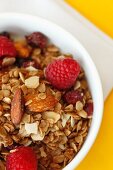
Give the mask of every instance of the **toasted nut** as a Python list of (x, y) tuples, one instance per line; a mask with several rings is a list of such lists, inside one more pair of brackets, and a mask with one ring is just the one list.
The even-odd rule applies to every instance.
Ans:
[(47, 98), (46, 97), (46, 93), (39, 93), (38, 96), (38, 98), (43, 99)]
[(76, 109), (77, 111), (81, 111), (83, 109), (83, 105), (81, 101), (77, 101), (76, 104)]
[(10, 95), (10, 91), (8, 90), (2, 90), (4, 97), (9, 97)]
[(37, 76), (33, 76), (25, 80), (25, 84), (27, 88), (37, 88), (39, 85), (39, 77)]
[(47, 50), (49, 52), (58, 52), (59, 51), (58, 47), (57, 47), (53, 45), (52, 45), (48, 47)]
[(73, 105), (71, 104), (65, 107), (65, 111), (69, 112), (73, 111)]
[(4, 97), (3, 100), (5, 103), (10, 104), (11, 103), (11, 99), (8, 97)]
[(8, 57), (6, 57), (3, 59), (2, 66), (5, 67), (6, 67), (14, 64), (16, 60), (17, 59), (10, 57), (12, 58)]
[(67, 122), (70, 118), (71, 116), (68, 114), (63, 114), (62, 117), (62, 125), (64, 128)]
[(76, 89), (80, 88), (81, 84), (80, 81), (76, 81), (76, 83), (74, 87), (74, 90), (78, 90)]
[(23, 83), (25, 82), (24, 76), (20, 71), (19, 74), (20, 78)]
[(35, 57), (39, 56), (40, 52), (41, 54), (41, 49), (39, 48), (35, 48), (37, 49), (34, 49), (32, 56), (37, 56)]
[(87, 118), (87, 112), (86, 112), (83, 110), (82, 110), (78, 112), (78, 115), (82, 117), (83, 118)]
[(24, 112), (24, 104), (23, 93), (21, 89), (17, 89), (15, 92), (13, 99), (11, 103), (11, 116), (12, 122), (16, 125), (20, 123)]
[(25, 105), (26, 106), (32, 103), (32, 100), (30, 100), (26, 102)]
[(13, 74), (15, 78), (16, 77), (17, 78), (19, 74), (19, 70), (17, 69), (16, 69)]
[(22, 91), (23, 91), (24, 95), (26, 95), (28, 91), (27, 87), (26, 87), (24, 83), (21, 87)]
[(8, 84), (2, 84), (2, 90), (11, 90), (11, 86)]
[(53, 108), (56, 104), (58, 102), (52, 94), (46, 94), (46, 98), (44, 99), (39, 99), (37, 94), (28, 94), (25, 98), (26, 102), (30, 100), (32, 100), (32, 103), (31, 103), (27, 106), (26, 107), (29, 111), (34, 112), (43, 112), (48, 110), (53, 109)]
[(8, 83), (9, 79), (9, 75), (7, 74), (5, 75), (3, 75), (2, 78), (2, 83)]
[(76, 122), (74, 118), (73, 117), (72, 115), (71, 117), (71, 127), (75, 127), (74, 126)]
[(46, 87), (44, 83), (41, 83), (38, 88), (38, 91), (42, 93), (44, 93), (46, 89)]
[(60, 114), (59, 114), (55, 112), (49, 111), (47, 111), (42, 114), (42, 118), (48, 120), (48, 119), (52, 119), (55, 124), (60, 118)]

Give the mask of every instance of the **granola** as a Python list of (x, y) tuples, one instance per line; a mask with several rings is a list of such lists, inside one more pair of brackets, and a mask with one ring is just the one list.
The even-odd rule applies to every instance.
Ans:
[(91, 95), (85, 75), (83, 69), (81, 69), (80, 73), (75, 83), (71, 88), (72, 91), (77, 91), (83, 94), (82, 98), (75, 103), (68, 103), (64, 100), (64, 96), (68, 90), (59, 90), (53, 87), (49, 81), (45, 77), (45, 70), (46, 66), (54, 60), (62, 56), (65, 58), (71, 58), (72, 56), (67, 54), (63, 54), (58, 47), (52, 44), (48, 43), (47, 46), (42, 48), (42, 44), (38, 47), (32, 46), (25, 40), (17, 41), (13, 40), (17, 52), (18, 58), (10, 57), (12, 58), (6, 56), (3, 60), (2, 65), (0, 72), (0, 169), (5, 170), (6, 161), (6, 157), (12, 149), (14, 149), (20, 145), (29, 146), (33, 148), (37, 155), (38, 163), (38, 170), (60, 170), (64, 168), (74, 158), (81, 148), (87, 136), (91, 123), (92, 118), (92, 114), (89, 115), (90, 110), (86, 109), (85, 111), (86, 106), (93, 103)]

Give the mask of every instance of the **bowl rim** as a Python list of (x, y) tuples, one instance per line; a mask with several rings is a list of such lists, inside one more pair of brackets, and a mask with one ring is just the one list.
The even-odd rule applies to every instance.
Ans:
[(72, 170), (76, 168), (79, 164), (85, 157), (91, 148), (93, 144), (94, 143), (96, 138), (99, 131), (100, 126), (101, 124), (103, 113), (103, 108), (104, 104), (103, 99), (103, 93), (101, 81), (96, 67), (91, 57), (85, 48), (79, 40), (73, 35), (60, 26), (53, 22), (49, 20), (42, 17), (36, 16), (29, 14), (22, 13), (10, 12), (3, 12), (5, 13), (0, 13), (0, 19), (2, 18), (6, 19), (11, 18), (9, 19), (13, 18), (17, 19), (17, 18), (21, 19), (25, 18), (31, 20), (35, 22), (39, 22), (37, 21), (43, 22), (52, 26), (52, 27), (56, 27), (61, 33), (62, 31), (65, 32), (78, 46), (79, 44), (80, 49), (84, 51), (84, 53), (88, 58), (89, 61), (92, 66), (93, 71), (94, 70), (96, 78), (96, 80), (98, 84), (99, 94), (100, 101), (99, 116), (94, 130), (94, 126), (93, 128), (93, 136), (90, 135), (89, 140), (90, 141), (86, 140), (86, 141), (83, 145), (79, 152), (77, 154), (70, 163), (63, 168), (63, 170)]

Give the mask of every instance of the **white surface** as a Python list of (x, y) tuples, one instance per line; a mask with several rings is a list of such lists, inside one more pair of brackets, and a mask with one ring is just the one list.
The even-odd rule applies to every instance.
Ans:
[(77, 37), (84, 46), (88, 51), (93, 59), (97, 67), (102, 81), (104, 94), (105, 98), (113, 87), (113, 70), (112, 66), (113, 60), (113, 42), (111, 39), (101, 32), (84, 18), (81, 16), (75, 11), (67, 5), (61, 0), (0, 0), (0, 12), (16, 12), (27, 13), (44, 17), (53, 21), (63, 27), (70, 32), (76, 37)]
[(90, 88), (92, 93), (93, 98), (94, 106), (93, 118), (90, 130), (84, 144), (79, 152), (75, 157), (63, 170), (73, 170), (80, 162), (86, 155), (89, 150), (91, 147), (95, 139), (99, 129), (101, 122), (102, 118), (103, 106), (103, 97), (101, 84), (98, 73), (94, 64), (90, 56), (87, 52), (82, 46), (76, 38), (60, 27), (48, 21), (38, 17), (28, 16), (30, 15), (25, 15), (19, 14), (21, 15), (16, 14), (12, 13), (14, 14), (10, 14), (0, 15), (0, 26), (0, 31), (2, 31), (7, 28), (14, 33), (19, 35), (23, 34), (27, 34), (29, 32), (33, 32), (37, 30), (38, 30), (43, 33), (49, 37), (50, 37), (51, 41), (60, 47), (62, 51), (64, 51), (68, 53), (70, 50), (73, 55), (80, 63), (84, 69), (88, 82)]

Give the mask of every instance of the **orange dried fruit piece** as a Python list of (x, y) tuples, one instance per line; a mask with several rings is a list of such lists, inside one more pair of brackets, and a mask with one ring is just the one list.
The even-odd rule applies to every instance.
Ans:
[(24, 111), (24, 101), (23, 94), (22, 90), (18, 88), (15, 92), (14, 95), (13, 99), (11, 103), (11, 119), (13, 123), (13, 124), (17, 125), (21, 122)]
[(25, 98), (26, 103), (27, 101), (32, 100), (32, 101), (29, 105), (28, 104), (26, 108), (31, 112), (42, 112), (53, 109), (58, 101), (56, 100), (54, 96), (50, 93), (48, 93), (47, 92), (46, 97), (47, 98), (43, 99), (38, 98), (38, 94), (28, 94)]
[(23, 58), (28, 58), (30, 54), (31, 50), (31, 47), (26, 44), (25, 42), (19, 41), (17, 42), (15, 42), (14, 45), (16, 49), (18, 57)]

